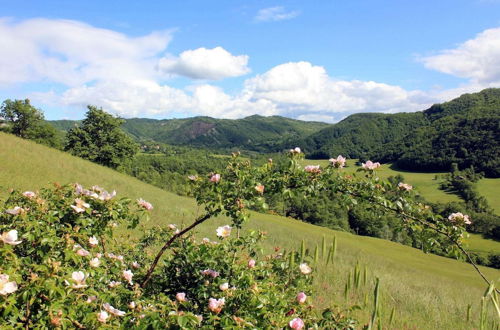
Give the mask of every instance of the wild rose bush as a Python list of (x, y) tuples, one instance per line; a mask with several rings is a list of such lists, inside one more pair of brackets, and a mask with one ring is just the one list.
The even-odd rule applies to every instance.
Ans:
[[(443, 218), (434, 214), (430, 208), (416, 201), (410, 186), (402, 184), (397, 186), (379, 179), (375, 175), (376, 166), (364, 166), (360, 176), (346, 175), (341, 170), (342, 157), (325, 168), (319, 166), (301, 167), (298, 162), (303, 155), (299, 148), (290, 150), (288, 162), (276, 165), (271, 160), (263, 167), (253, 167), (249, 161), (241, 161), (236, 153), (222, 173), (210, 173), (205, 177), (191, 176), (193, 195), (206, 212), (188, 226), (180, 229), (173, 225), (148, 231), (136, 242), (120, 242), (113, 239), (114, 228), (119, 225), (135, 228), (154, 206), (142, 199), (135, 201), (119, 197), (96, 186), (88, 190), (77, 184), (34, 192), (13, 192), (0, 212), (0, 323), (2, 327), (46, 328), (51, 327), (82, 328), (118, 327), (145, 328), (217, 328), (240, 327), (267, 328), (352, 328), (357, 322), (329, 309), (320, 314), (313, 307), (312, 277), (315, 272), (310, 260), (300, 260), (297, 253), (263, 255), (258, 245), (263, 233), (251, 233), (240, 237), (239, 230), (250, 215), (249, 209), (267, 210), (266, 196), (279, 193), (285, 198), (299, 194), (311, 196), (326, 190), (349, 207), (363, 201), (375, 215), (393, 211), (401, 220), (401, 229), (416, 234), (428, 250), (438, 245), (444, 250), (459, 253), (466, 226), (471, 221), (466, 215), (456, 214)], [(196, 238), (190, 234), (196, 226), (218, 215), (228, 215), (230, 224), (214, 229), (219, 238), (215, 241)]]
[[(471, 221), (453, 221), (434, 213), (430, 207), (418, 201), (412, 186), (402, 182), (395, 186), (390, 182), (377, 177), (376, 170), (381, 164), (368, 161), (358, 171), (358, 175), (345, 174), (342, 170), (345, 160), (341, 155), (332, 161), (329, 166), (310, 165), (303, 167), (298, 162), (304, 157), (299, 148), (289, 150), (287, 162), (276, 164), (271, 160), (262, 167), (253, 167), (249, 161), (239, 159), (239, 154), (235, 153), (223, 173), (210, 174), (206, 177), (191, 176), (190, 181), (193, 186), (193, 195), (200, 205), (204, 205), (207, 213), (213, 215), (224, 214), (232, 218), (234, 226), (239, 227), (249, 219), (249, 209), (267, 211), (266, 197), (276, 195), (291, 199), (295, 196), (313, 196), (326, 191), (348, 208), (360, 203), (367, 206), (365, 210), (382, 217), (389, 213), (399, 217), (398, 230), (404, 231), (413, 237), (425, 251), (433, 251), (452, 256), (460, 256), (462, 240), (466, 235), (466, 227)], [(213, 180), (215, 175), (218, 180)]]
[(87, 190), (78, 185), (22, 193), (14, 191), (0, 210), (0, 277), (0, 326), (7, 328), (46, 328), (55, 327), (78, 328), (211, 328), (235, 327), (280, 328), (289, 327), (300, 329), (305, 326), (334, 326), (353, 325), (354, 321), (327, 311), (326, 316), (318, 315), (312, 308), (313, 302), (311, 285), (314, 272), (307, 264), (298, 264), (277, 252), (270, 255), (262, 255), (258, 243), (264, 236), (260, 232), (238, 237), (229, 225), (218, 229), (218, 241), (195, 240), (194, 236), (187, 235), (176, 240), (154, 271), (152, 280), (142, 287), (152, 256), (148, 251), (154, 251), (158, 244), (180, 233), (174, 224), (166, 228), (149, 230), (135, 243), (119, 243), (112, 239), (114, 228), (120, 224), (134, 228), (153, 206), (144, 200), (132, 201), (97, 187)]

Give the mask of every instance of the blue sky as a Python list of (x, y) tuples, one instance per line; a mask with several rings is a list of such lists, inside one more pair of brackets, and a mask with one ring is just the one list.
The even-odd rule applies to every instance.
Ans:
[(287, 116), (307, 120), (337, 121), (354, 112), (391, 112), (424, 110), (430, 104), (447, 100), (466, 92), (473, 92), (488, 87), (500, 87), (500, 0), (410, 1), (143, 1), (139, 2), (109, 1), (1, 1), (0, 42), (6, 51), (0, 58), (0, 98), (28, 98), (51, 119), (83, 117), (86, 104), (94, 104), (123, 117), (167, 118), (200, 115), (228, 118), (239, 118), (254, 114)]

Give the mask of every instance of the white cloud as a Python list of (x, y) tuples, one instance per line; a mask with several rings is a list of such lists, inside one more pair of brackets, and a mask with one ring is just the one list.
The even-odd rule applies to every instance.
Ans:
[(251, 71), (247, 66), (248, 60), (248, 55), (241, 55), (235, 56), (230, 53), (220, 46), (212, 49), (200, 48), (193, 50), (189, 50), (182, 52), (178, 58), (171, 58), (165, 57), (160, 60), (158, 66), (160, 70), (166, 73), (171, 73), (196, 79), (204, 79), (217, 80), (229, 77), (234, 77), (244, 75)]
[(431, 104), (430, 100), (435, 99), (438, 95), (432, 96), (416, 91), (409, 92), (397, 86), (367, 81), (345, 81), (332, 79), (322, 67), (306, 62), (293, 62), (276, 66), (265, 73), (246, 80), (243, 89), (236, 95), (228, 95), (223, 89), (209, 84), (195, 85), (184, 90), (167, 86), (151, 80), (111, 81), (103, 81), (95, 84), (73, 87), (58, 95), (51, 93), (37, 95), (38, 100), (51, 101), (60, 105), (83, 107), (88, 104), (95, 104), (124, 117), (139, 116), (152, 116), (165, 117), (172, 114), (205, 115), (221, 118), (239, 118), (254, 114), (268, 115), (282, 115), (305, 120), (317, 120), (335, 122), (353, 112), (370, 112), (375, 111), (390, 112), (422, 110)]
[(421, 60), (427, 68), (433, 69), (441, 72), (459, 77), (470, 79), (471, 83), (486, 86), (493, 84), (500, 84), (500, 28), (488, 29), (480, 33), (473, 39), (467, 41), (459, 45), (453, 49), (444, 50), (436, 55), (424, 57)]
[(132, 37), (110, 30), (97, 28), (80, 22), (64, 20), (34, 19), (18, 22), (0, 19), (0, 42), (2, 49), (0, 60), (0, 86), (38, 82), (56, 84), (63, 92), (42, 92), (31, 85), (33, 99), (57, 107), (78, 107), (80, 113), (88, 103), (125, 117), (158, 117), (204, 115), (222, 118), (239, 118), (254, 114), (269, 115), (281, 115), (307, 120), (337, 121), (354, 112), (390, 112), (423, 110), (433, 103), (448, 100), (462, 93), (474, 91), (500, 80), (498, 29), (487, 30), (453, 50), (444, 51), (440, 54), (422, 59), (426, 66), (470, 79), (469, 83), (450, 90), (410, 91), (397, 86), (375, 81), (341, 80), (329, 75), (324, 67), (305, 62), (291, 62), (276, 66), (265, 72), (246, 79), (240, 91), (232, 95), (212, 84), (205, 84), (176, 88), (165, 83), (166, 76), (181, 75), (195, 79), (218, 79), (243, 75), (249, 72), (247, 55), (233, 55), (221, 47), (212, 49), (200, 48), (183, 52), (176, 58), (164, 57), (171, 35), (170, 31), (156, 32), (140, 37)]
[(334, 117), (329, 115), (313, 114), (306, 114), (304, 115), (300, 115), (296, 118), (299, 120), (307, 121), (311, 121), (326, 122), (331, 123), (335, 121), (335, 119)]
[(321, 111), (331, 113), (370, 111), (381, 111), (388, 112), (421, 110), (426, 104), (419, 103), (411, 96), (416, 92), (408, 92), (400, 87), (371, 81), (360, 81), (356, 80), (348, 81), (335, 79), (329, 76), (323, 67), (315, 66), (308, 62), (293, 62), (279, 65), (264, 73), (246, 81), (246, 89), (255, 98), (268, 100), (276, 103), (282, 108), (288, 109), (288, 111), (313, 112)]
[(279, 21), (291, 19), (296, 17), (301, 13), (298, 11), (288, 11), (282, 6), (272, 7), (266, 8), (259, 10), (255, 18), (256, 21), (266, 22), (273, 21)]
[(0, 85), (10, 85), (16, 83), (46, 81), (58, 83), (70, 86), (78, 86), (91, 81), (102, 80), (117, 80), (142, 79), (155, 76), (154, 64), (157, 60), (156, 55), (165, 50), (171, 38), (171, 33), (167, 31), (154, 32), (145, 36), (133, 38), (111, 30), (97, 28), (80, 22), (67, 20), (32, 19), (19, 22), (3, 19), (0, 22), (0, 43), (2, 47), (2, 54), (0, 58)]

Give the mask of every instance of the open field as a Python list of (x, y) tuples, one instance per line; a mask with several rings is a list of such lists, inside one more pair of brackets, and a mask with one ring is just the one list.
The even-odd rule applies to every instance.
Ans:
[[(456, 195), (445, 192), (439, 189), (439, 180), (435, 179), (436, 175), (445, 174), (437, 172), (433, 173), (423, 172), (411, 172), (400, 170), (389, 164), (383, 164), (379, 170), (377, 170), (377, 175), (382, 178), (386, 178), (390, 176), (402, 175), (407, 183), (412, 184), (415, 188), (423, 197), (432, 202), (443, 202), (443, 203), (460, 200)], [(480, 194), (486, 197), (489, 203), (498, 214), (500, 214), (500, 179), (491, 179), (488, 178), (480, 180), (477, 184), (477, 188)], [(328, 160), (310, 160), (306, 159), (302, 161), (302, 165), (315, 165), (328, 166)], [(347, 167), (343, 170), (347, 172), (355, 172), (359, 167), (355, 165), (356, 160), (349, 159), (347, 162)]]
[[(368, 270), (369, 280), (365, 288), (349, 294), (347, 301), (364, 305), (364, 294), (372, 290), (374, 277), (379, 277), (381, 281), (382, 303), (382, 318), (386, 324), (391, 310), (395, 308), (395, 319), (390, 329), (469, 329), (477, 326), (480, 299), (486, 286), (470, 265), (459, 261), (423, 253), (418, 250), (395, 243), (374, 238), (357, 236), (348, 233), (335, 231), (294, 220), (271, 215), (254, 214), (246, 228), (266, 230), (269, 236), (265, 249), (280, 246), (287, 249), (298, 248), (303, 238), (310, 248), (320, 243), (324, 236), (329, 243), (336, 236), (338, 245), (338, 251), (334, 265), (316, 267), (317, 277), (317, 305), (335, 304), (345, 305), (344, 285), (349, 272), (357, 262)], [(54, 182), (65, 183), (78, 182), (87, 186), (97, 184), (109, 190), (117, 189), (118, 196), (141, 197), (151, 202), (155, 207), (149, 224), (189, 223), (197, 213), (197, 207), (192, 199), (177, 196), (112, 170), (33, 143), (0, 133), (0, 198), (6, 198), (9, 188), (37, 190)], [(199, 229), (200, 234), (214, 237), (216, 225), (226, 223), (226, 219), (220, 218), (209, 222)], [(481, 267), (482, 271), (491, 279), (499, 282), (500, 270)], [(371, 303), (367, 297), (367, 308), (359, 313), (361, 322), (367, 322)], [(467, 305), (472, 303), (473, 323), (466, 322)], [(410, 178), (405, 175), (408, 182), (413, 183)], [(481, 238), (474, 238), (479, 243)]]
[(487, 178), (485, 179), (481, 179), (477, 184), (477, 188), (480, 194), (485, 197), (488, 201), (491, 207), (495, 210), (496, 214), (500, 214), (500, 179), (491, 179)]

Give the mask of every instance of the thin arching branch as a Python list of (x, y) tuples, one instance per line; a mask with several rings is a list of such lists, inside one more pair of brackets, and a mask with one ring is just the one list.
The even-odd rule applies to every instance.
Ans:
[(144, 288), (145, 286), (151, 278), (154, 271), (160, 259), (164, 253), (171, 245), (175, 240), (202, 223), (212, 217), (212, 215), (208, 213), (196, 219), (192, 224), (171, 237), (163, 246), (159, 251), (156, 256), (149, 269), (145, 277), (140, 286)]

